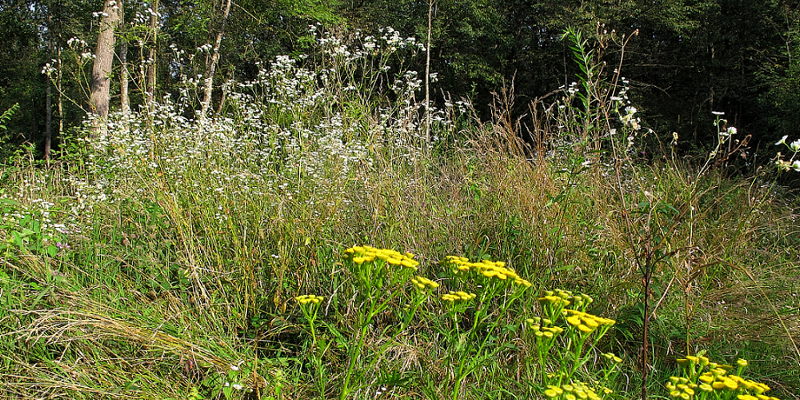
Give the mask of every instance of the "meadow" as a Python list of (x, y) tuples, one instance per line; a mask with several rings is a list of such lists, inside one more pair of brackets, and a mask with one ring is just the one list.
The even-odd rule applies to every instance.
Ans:
[[(720, 111), (713, 127), (717, 141), (696, 158), (679, 153), (680, 136), (649, 131), (626, 96), (629, 89), (620, 72), (599, 62), (600, 51), (574, 31), (566, 34), (582, 72), (575, 83), (533, 103), (524, 119), (512, 118), (513, 90), (498, 90), (492, 119), (480, 120), (467, 100), (452, 99), (430, 108), (421, 99), (422, 77), (404, 66), (423, 46), (386, 28), (378, 36), (339, 37), (318, 31), (316, 48), (306, 57), (278, 57), (249, 82), (227, 82), (223, 111), (211, 117), (194, 114), (202, 83), (185, 76), (181, 92), (135, 111), (88, 123), (63, 142), (56, 160), (45, 162), (24, 151), (0, 168), (0, 397), (90, 399), (370, 399), (374, 398), (477, 399), (797, 399), (800, 392), (800, 296), (800, 243), (797, 196), (778, 184), (779, 174), (794, 174), (800, 143), (789, 137), (775, 148), (784, 153), (776, 162), (735, 173), (741, 136)], [(87, 128), (98, 122), (104, 128), (93, 136)]]

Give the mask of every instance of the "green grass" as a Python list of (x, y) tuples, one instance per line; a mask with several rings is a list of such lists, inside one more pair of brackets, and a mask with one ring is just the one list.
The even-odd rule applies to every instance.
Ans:
[[(85, 230), (67, 236), (70, 248), (52, 256), (21, 248), (6, 250), (2, 268), (3, 391), (10, 397), (67, 396), (73, 398), (186, 398), (194, 390), (207, 397), (223, 396), (224, 380), (237, 380), (263, 397), (308, 398), (337, 397), (348, 363), (353, 363), (356, 397), (369, 398), (367, 391), (386, 386), (392, 395), (429, 398), (530, 398), (537, 390), (532, 378), (520, 373), (532, 362), (525, 357), (524, 320), (537, 314), (537, 293), (556, 286), (589, 293), (596, 299), (593, 311), (619, 321), (597, 348), (614, 351), (625, 359), (626, 379), (616, 384), (623, 397), (635, 392), (641, 316), (639, 279), (616, 212), (620, 208), (599, 171), (586, 171), (575, 179), (567, 197), (554, 201), (567, 183), (554, 165), (538, 165), (489, 149), (464, 147), (450, 157), (422, 156), (411, 164), (383, 163), (352, 171), (329, 199), (302, 190), (292, 199), (277, 193), (219, 196), (170, 185), (168, 178), (127, 183), (122, 201), (96, 203), (92, 212), (82, 215)], [(653, 362), (651, 392), (666, 394), (661, 387), (685, 350), (707, 349), (718, 358), (751, 360), (751, 374), (768, 382), (783, 396), (791, 396), (799, 384), (791, 366), (797, 362), (786, 331), (797, 333), (797, 270), (791, 209), (769, 193), (750, 205), (747, 200), (762, 193), (736, 179), (713, 176), (703, 179), (704, 194), (698, 198), (704, 212), (691, 220), (697, 255), (690, 276), (679, 255), (660, 265), (654, 277), (652, 299), (661, 299), (651, 331)], [(447, 308), (435, 300), (423, 302), (424, 318), (415, 318), (403, 332), (378, 335), (392, 320), (369, 322), (369, 329), (356, 334), (360, 295), (344, 265), (342, 250), (357, 243), (370, 243), (419, 254), (421, 275), (443, 279), (448, 271), (437, 262), (448, 254), (504, 260), (535, 285), (520, 298), (514, 311), (504, 310), (490, 353), (457, 382), (455, 360), (471, 357), (459, 342), (449, 343)], [(70, 188), (60, 187), (58, 171), (24, 165), (6, 176), (6, 193), (26, 206), (34, 198), (59, 199), (69, 196)], [(319, 311), (317, 335), (327, 349), (315, 363), (302, 313), (292, 297), (309, 292), (328, 298)], [(670, 197), (686, 190), (675, 166), (645, 167), (654, 194), (674, 204), (682, 199)], [(29, 176), (42, 176), (45, 184), (26, 193), (13, 192)], [(363, 340), (366, 356), (346, 351), (345, 340)], [(679, 221), (674, 247), (686, 239), (689, 221)], [(244, 362), (249, 374), (228, 378), (229, 366)], [(413, 289), (407, 281), (392, 288), (407, 294)], [(186, 174), (181, 180), (205, 182), (206, 177)], [(391, 301), (390, 309), (403, 308), (402, 296)], [(220, 207), (229, 219), (216, 219)], [(233, 399), (246, 395), (244, 391), (233, 391)], [(477, 341), (477, 332), (462, 339)]]
[[(641, 260), (648, 254), (657, 255), (651, 271), (648, 393), (651, 398), (666, 398), (668, 377), (681, 373), (675, 360), (704, 349), (715, 362), (751, 361), (746, 376), (769, 384), (780, 398), (799, 398), (797, 338), (800, 333), (797, 204), (791, 194), (779, 193), (769, 173), (731, 177), (722, 166), (705, 169), (667, 154), (650, 163), (613, 152), (606, 141), (596, 145), (605, 152), (584, 154), (585, 144), (571, 146), (565, 132), (548, 131), (549, 140), (537, 144), (552, 155), (533, 154), (517, 141), (519, 130), (502, 118), (486, 124), (472, 123), (463, 115), (433, 129), (443, 140), (431, 148), (420, 144), (420, 108), (405, 110), (401, 99), (383, 94), (341, 91), (349, 80), (371, 75), (358, 72), (337, 86), (306, 88), (322, 94), (309, 103), (254, 101), (228, 107), (232, 119), (218, 118), (205, 126), (180, 120), (167, 106), (154, 117), (164, 124), (146, 123), (151, 116), (137, 115), (127, 128), (116, 125), (95, 145), (76, 144), (50, 166), (23, 158), (0, 169), (0, 256), (0, 398), (277, 399), (338, 398), (520, 399), (543, 398), (547, 384), (599, 380), (610, 368), (600, 353), (613, 352), (622, 358), (618, 378), (602, 382), (615, 391), (604, 398), (637, 398), (642, 375), (639, 359), (643, 321)], [(617, 321), (601, 339), (578, 347), (575, 329), (564, 335), (541, 361), (529, 318), (543, 315), (551, 307), (536, 300), (544, 291), (560, 288), (590, 295), (594, 300), (585, 311)], [(367, 280), (344, 250), (361, 243), (416, 254), (417, 271), (385, 270)], [(530, 288), (454, 273), (442, 260), (451, 255), (501, 261), (532, 284)], [(477, 298), (455, 305), (440, 298), (451, 289), (472, 292)], [(441, 286), (421, 294), (409, 280), (417, 274), (436, 280)], [(321, 303), (301, 306), (294, 298), (308, 293), (325, 297)], [(330, 138), (344, 138), (343, 145), (331, 151)]]

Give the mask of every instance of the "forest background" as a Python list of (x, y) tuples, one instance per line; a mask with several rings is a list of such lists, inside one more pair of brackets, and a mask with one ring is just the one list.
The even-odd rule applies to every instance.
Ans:
[(796, 185), (800, 164), (800, 9), (798, 1), (656, 0), (652, 1), (326, 0), (4, 0), (0, 8), (0, 398), (148, 398), (171, 399), (406, 398), (499, 399), (654, 398), (735, 400), (797, 398), (800, 388), (800, 230)]
[[(682, 0), (636, 1), (442, 1), (436, 1), (432, 26), (431, 70), (439, 75), (432, 94), (439, 103), (444, 95), (469, 98), (486, 118), (492, 93), (504, 86), (515, 87), (519, 115), (527, 111), (527, 103), (577, 79), (567, 44), (559, 38), (565, 27), (577, 27), (587, 33), (595, 33), (600, 22), (605, 30), (628, 34), (638, 30), (639, 36), (626, 48), (624, 73), (635, 90), (630, 93), (642, 116), (654, 130), (668, 135), (674, 130), (688, 140), (683, 145), (701, 146), (712, 138), (705, 128), (713, 119), (710, 111), (725, 110), (728, 121), (753, 136), (752, 147), (764, 147), (785, 135), (796, 134), (800, 121), (800, 7), (796, 1), (686, 1)], [(79, 58), (87, 49), (71, 38), (96, 43), (101, 7), (96, 1), (41, 1), (5, 0), (0, 7), (0, 30), (4, 39), (0, 45), (0, 109), (5, 110), (18, 102), (21, 108), (4, 133), (3, 148), (7, 150), (23, 142), (32, 143), (43, 153), (48, 134), (58, 140), (59, 130), (75, 126), (85, 117), (88, 82), (80, 76), (88, 61)], [(330, 28), (371, 31), (389, 25), (403, 34), (426, 38), (428, 3), (424, 1), (287, 1), (240, 1), (234, 2), (230, 9), (214, 78), (216, 83), (255, 78), (258, 63), (269, 62), (277, 54), (300, 54), (309, 47), (308, 25), (320, 23)], [(224, 2), (193, 0), (157, 0), (158, 20), (150, 18), (148, 2), (126, 1), (124, 19), (117, 31), (117, 48), (127, 47), (127, 60), (138, 70), (146, 60), (157, 94), (176, 93), (180, 84), (172, 49), (193, 50), (212, 44), (224, 18)], [(133, 107), (143, 103), (140, 90), (131, 92)], [(416, 57), (411, 69), (424, 70), (425, 57)], [(46, 65), (57, 70), (53, 81), (41, 72)], [(114, 101), (120, 104), (119, 79), (115, 79)], [(607, 56), (610, 63), (620, 55), (612, 51)], [(114, 75), (119, 76), (119, 62), (114, 63)]]

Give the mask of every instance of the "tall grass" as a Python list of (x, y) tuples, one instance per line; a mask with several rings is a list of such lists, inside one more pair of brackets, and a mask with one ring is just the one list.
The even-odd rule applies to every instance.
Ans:
[[(433, 111), (432, 143), (425, 138), (419, 76), (402, 68), (420, 46), (388, 29), (378, 36), (339, 38), (319, 31), (319, 48), (304, 61), (281, 56), (250, 83), (229, 82), (222, 115), (205, 119), (190, 118), (196, 87), (188, 79), (181, 95), (135, 114), (111, 118), (106, 136), (89, 141), (71, 139), (59, 161), (47, 167), (27, 157), (1, 168), (0, 391), (8, 398), (432, 398), (537, 398), (574, 379), (590, 385), (610, 371), (601, 354), (613, 352), (620, 357), (619, 378), (604, 383), (617, 399), (634, 396), (644, 375), (650, 396), (668, 396), (665, 382), (680, 369), (675, 360), (706, 348), (715, 360), (750, 359), (749, 375), (766, 382), (783, 398), (797, 398), (798, 274), (797, 203), (776, 191), (769, 174), (730, 178), (721, 164), (702, 167), (669, 154), (648, 162), (635, 158), (643, 133), (633, 110), (621, 107), (625, 86), (596, 87), (592, 82), (565, 88), (528, 123), (510, 118), (511, 94), (499, 97), (493, 122), (476, 122), (463, 101)], [(537, 300), (546, 291), (558, 287), (595, 298), (585, 311), (616, 320), (603, 339), (574, 345), (577, 336), (564, 336), (556, 348), (579, 351), (540, 362), (533, 320), (550, 306)], [(357, 263), (343, 251), (361, 243), (413, 253), (420, 264), (414, 274), (430, 278), (442, 286), (420, 294), (406, 275), (386, 275), (385, 285), (359, 281)], [(502, 261), (533, 286), (521, 289), (454, 274), (452, 265), (439, 262), (452, 255)], [(648, 292), (642, 293), (641, 259), (649, 254), (659, 258), (650, 270)], [(642, 364), (640, 347), (645, 314), (649, 318), (648, 361)], [(441, 299), (450, 290), (477, 294), (462, 304)], [(571, 106), (579, 92), (592, 115)], [(324, 296), (320, 302), (298, 304), (297, 295)], [(518, 140), (527, 134), (540, 139), (531, 144)]]

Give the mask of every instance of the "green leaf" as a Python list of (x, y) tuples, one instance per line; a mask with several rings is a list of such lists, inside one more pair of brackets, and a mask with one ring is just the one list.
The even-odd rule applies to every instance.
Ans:
[(58, 248), (57, 247), (53, 245), (50, 245), (45, 248), (45, 253), (51, 257), (55, 257), (58, 252)]

